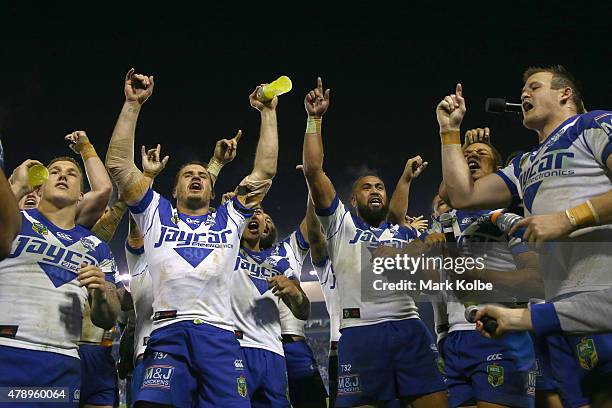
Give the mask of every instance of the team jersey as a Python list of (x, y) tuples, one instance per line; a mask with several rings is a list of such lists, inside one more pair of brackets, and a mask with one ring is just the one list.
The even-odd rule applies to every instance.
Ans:
[[(485, 268), (500, 271), (507, 271), (511, 273), (517, 269), (513, 257), (528, 250), (528, 246), (517, 238), (509, 239), (507, 234), (503, 233), (495, 224), (491, 222), (489, 217), (494, 211), (487, 210), (473, 211), (451, 210), (454, 234), (457, 238), (457, 244), (462, 256), (469, 256), (473, 258), (482, 257)], [(457, 330), (475, 330), (474, 324), (467, 321), (464, 316), (465, 310), (463, 302), (456, 297), (453, 292), (446, 292), (449, 332)]]
[(36, 209), (22, 211), (22, 225), (19, 233), (13, 242), (11, 253), (6, 259), (0, 262), (0, 324), (0, 345), (40, 351), (48, 351), (78, 358), (77, 342), (81, 337), (83, 310), (88, 298), (87, 287), (81, 287), (76, 277), (81, 264), (96, 265), (105, 273), (105, 279), (113, 284), (116, 271), (115, 263), (108, 245), (92, 235), (90, 231), (80, 226), (67, 230), (57, 227), (47, 219)]
[(281, 340), (281, 327), (279, 309), (285, 305), (281, 298), (275, 295), (268, 289), (269, 283), (267, 279), (274, 276), (284, 275), (291, 279), (298, 279), (302, 263), (300, 254), (301, 248), (296, 247), (300, 242), (304, 245), (304, 240), (299, 230), (286, 239), (265, 250), (257, 252), (241, 247), (233, 269), (231, 284), (231, 302), (235, 326), (238, 333), (238, 339), (242, 347), (261, 348), (284, 356)]
[[(282, 301), (279, 308), (281, 323), (281, 331), (282, 335), (292, 335), (305, 337), (305, 327), (307, 322), (296, 318), (288, 307)], [(309, 250), (309, 246), (300, 232), (298, 235), (299, 229), (294, 233), (292, 234), (284, 240), (290, 245), (294, 252), (299, 263), (298, 276), (299, 276), (305, 259)]]
[[(418, 310), (413, 299), (402, 291), (381, 291), (373, 293), (369, 287), (369, 281), (374, 279), (371, 262), (371, 251), (379, 245), (402, 247), (419, 236), (415, 229), (384, 222), (377, 228), (368, 225), (358, 217), (350, 213), (336, 195), (330, 207), (325, 209), (317, 208), (316, 212), (328, 241), (329, 256), (337, 279), (341, 311), (342, 311), (340, 328), (370, 325), (387, 321), (411, 318), (419, 318)], [(372, 296), (365, 299), (362, 296), (362, 289), (368, 289)], [(362, 279), (367, 279), (364, 283), (362, 288)]]
[(153, 291), (152, 280), (147, 266), (143, 246), (137, 249), (133, 248), (126, 242), (126, 260), (131, 278), (129, 284), (126, 288), (131, 293), (136, 321), (134, 336), (134, 358), (137, 359), (140, 355), (144, 354), (147, 342), (152, 330), (153, 302)]
[[(612, 111), (593, 111), (567, 119), (542, 143), (531, 151), (518, 156), (505, 168), (496, 173), (504, 180), (515, 202), (523, 201), (527, 216), (557, 213), (584, 203), (588, 199), (604, 194), (612, 189), (611, 173), (605, 164), (612, 151)], [(575, 292), (600, 290), (612, 286), (612, 276), (609, 272), (609, 266), (612, 261), (608, 245), (612, 238), (612, 224), (580, 229), (572, 233), (569, 238), (558, 244), (546, 246), (546, 251), (540, 253), (541, 271), (545, 286), (547, 299)], [(596, 246), (590, 243), (605, 243)]]
[(316, 273), (319, 280), (325, 301), (326, 306), (330, 319), (330, 342), (335, 342), (339, 341), (340, 335), (340, 313), (337, 284), (337, 281), (331, 261), (327, 258), (318, 264), (312, 261)]
[(149, 188), (140, 203), (129, 208), (141, 232), (144, 231), (145, 256), (152, 282), (153, 292), (153, 328), (157, 329), (181, 321), (198, 319), (207, 324), (230, 331), (234, 330), (229, 289), (231, 274), (240, 246), (240, 237), (245, 225), (245, 220), (252, 215), (253, 211), (243, 206), (236, 197), (217, 208), (216, 212), (200, 216), (188, 216), (177, 211), (170, 202)]

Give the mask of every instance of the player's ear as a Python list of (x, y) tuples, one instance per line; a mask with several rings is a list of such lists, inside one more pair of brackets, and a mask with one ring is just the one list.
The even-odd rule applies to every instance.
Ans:
[(175, 186), (175, 188), (173, 190), (172, 195), (175, 200), (177, 197), (177, 186)]
[(571, 87), (566, 87), (560, 90), (560, 92), (559, 99), (561, 104), (564, 105), (570, 100), (573, 94), (573, 91)]
[(357, 206), (357, 200), (355, 194), (352, 194), (350, 198), (350, 203), (353, 208), (356, 208)]

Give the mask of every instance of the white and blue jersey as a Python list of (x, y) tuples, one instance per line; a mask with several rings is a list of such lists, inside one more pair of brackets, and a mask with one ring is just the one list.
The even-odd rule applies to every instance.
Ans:
[[(503, 179), (512, 195), (514, 202), (523, 202), (527, 216), (557, 213), (584, 203), (588, 199), (604, 194), (612, 189), (611, 173), (605, 164), (612, 151), (612, 111), (593, 111), (567, 119), (542, 143), (530, 152), (517, 156), (510, 165), (496, 173)], [(548, 245), (540, 255), (541, 271), (545, 286), (547, 300), (575, 292), (601, 290), (612, 286), (612, 276), (609, 272), (609, 266), (612, 260), (608, 244), (595, 246), (591, 243), (612, 242), (612, 224), (579, 229), (570, 234), (569, 244)]]
[(147, 266), (143, 246), (137, 249), (133, 248), (126, 242), (126, 260), (131, 278), (129, 284), (126, 288), (130, 293), (133, 301), (135, 318), (136, 319), (134, 337), (134, 359), (137, 360), (139, 356), (143, 355), (150, 335), (152, 330), (153, 302), (153, 289), (151, 277)]
[(319, 280), (325, 301), (327, 311), (330, 317), (330, 342), (338, 342), (340, 337), (340, 312), (338, 290), (337, 281), (331, 261), (327, 258), (322, 262), (318, 264), (313, 262), (314, 269)]
[(235, 197), (219, 207), (216, 212), (200, 216), (187, 216), (178, 212), (169, 201), (149, 189), (139, 204), (129, 207), (133, 217), (144, 236), (145, 246), (145, 256), (153, 286), (154, 330), (181, 321), (198, 319), (207, 324), (229, 331), (234, 330), (229, 287), (233, 269), (240, 246), (240, 238), (245, 225), (245, 220), (251, 216), (254, 211), (243, 206)]
[(299, 230), (282, 241), (265, 250), (257, 252), (241, 247), (233, 269), (231, 285), (231, 301), (235, 327), (239, 334), (238, 339), (242, 347), (261, 348), (284, 356), (283, 347), (281, 341), (281, 317), (278, 309), (286, 306), (280, 297), (275, 295), (268, 289), (269, 283), (267, 279), (275, 276), (284, 275), (291, 279), (299, 280), (303, 257), (301, 253), (307, 245)]
[[(487, 210), (473, 211), (453, 210), (449, 211), (453, 218), (453, 230), (457, 240), (457, 245), (462, 255), (476, 258), (483, 257), (485, 268), (500, 271), (507, 271), (511, 273), (516, 270), (514, 256), (529, 250), (527, 245), (517, 238), (509, 238), (507, 234), (503, 232), (490, 220), (490, 216), (494, 211)], [(475, 330), (474, 324), (465, 320), (465, 308), (462, 301), (451, 292), (446, 292), (447, 302), (449, 332), (457, 330)]]
[(36, 209), (22, 211), (22, 227), (14, 241), (9, 257), (0, 262), (0, 326), (2, 330), (0, 337), (0, 345), (32, 350), (52, 352), (78, 358), (77, 343), (81, 336), (83, 312), (88, 296), (87, 287), (81, 287), (76, 277), (81, 264), (96, 265), (104, 272), (107, 281), (115, 283), (116, 266), (108, 245), (97, 238), (88, 230), (80, 226), (67, 230), (57, 227), (47, 219)]
[[(307, 322), (304, 320), (297, 319), (287, 305), (282, 302), (279, 304), (279, 308), (281, 323), (281, 335), (291, 335), (305, 337), (305, 326)], [(297, 276), (299, 277), (302, 269), (303, 264), (309, 250), (309, 244), (306, 242), (298, 227), (298, 229), (282, 241), (289, 245), (292, 249), (298, 262)]]
[(362, 279), (373, 278), (370, 250), (382, 245), (400, 247), (417, 238), (419, 234), (415, 229), (383, 222), (379, 227), (371, 227), (358, 217), (351, 214), (336, 195), (329, 209), (316, 208), (316, 213), (322, 225), (328, 244), (329, 255), (337, 279), (341, 311), (342, 311), (340, 328), (371, 325), (384, 322), (409, 318), (419, 318), (418, 310), (413, 299), (405, 293), (398, 291), (380, 291), (371, 299), (362, 299)]

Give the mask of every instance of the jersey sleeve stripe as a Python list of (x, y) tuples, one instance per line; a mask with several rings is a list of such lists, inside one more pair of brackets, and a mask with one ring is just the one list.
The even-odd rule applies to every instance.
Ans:
[(500, 170), (499, 170), (494, 173), (495, 174), (499, 176), (500, 176), (507, 186), (512, 196), (512, 205), (517, 205), (521, 202), (518, 190), (516, 186), (510, 179), (507, 175)]
[(337, 208), (339, 204), (339, 198), (337, 194), (336, 194), (330, 206), (330, 207), (322, 209), (320, 208), (316, 208), (315, 211), (317, 215), (322, 216), (329, 216), (333, 214)]
[(238, 199), (236, 195), (232, 198), (232, 202), (235, 209), (239, 212), (246, 218), (251, 217), (255, 210), (254, 208), (248, 208), (243, 205)]
[(295, 236), (296, 234), (297, 243), (300, 248), (301, 249), (306, 251), (310, 248), (308, 242), (306, 242), (305, 238), (301, 232), (302, 231), (298, 228), (296, 231)]
[(149, 188), (142, 199), (139, 203), (133, 206), (129, 206), (129, 209), (132, 213), (137, 214), (143, 213), (145, 211), (152, 201), (154, 196), (153, 191), (151, 188)]
[(127, 241), (126, 242), (125, 244), (126, 250), (135, 255), (142, 255), (144, 252), (144, 246), (143, 246), (139, 248), (135, 248), (131, 247)]

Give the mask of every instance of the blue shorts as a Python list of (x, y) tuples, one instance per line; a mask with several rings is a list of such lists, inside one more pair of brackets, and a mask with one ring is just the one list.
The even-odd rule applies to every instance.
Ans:
[(6, 346), (1, 345), (0, 350), (0, 387), (42, 387), (67, 388), (66, 401), (61, 403), (43, 402), (38, 403), (33, 401), (12, 403), (0, 403), (0, 407), (31, 408), (77, 407), (79, 402), (81, 377), (81, 368), (80, 359), (56, 353), (31, 350)]
[(449, 393), (449, 407), (456, 407), (467, 404), (474, 404), (479, 401), (515, 407), (533, 407), (535, 402), (535, 374), (533, 370), (535, 362), (533, 343), (528, 333), (511, 333), (499, 340), (492, 340), (486, 338), (474, 330), (457, 330), (449, 333), (443, 344), (442, 354), (444, 361), (444, 367)]
[(442, 376), (437, 366), (437, 349), (429, 332), (420, 319), (405, 319), (343, 329), (339, 344), (338, 392), (336, 407), (349, 407), (370, 404), (380, 401), (390, 401), (400, 398), (409, 398), (438, 392), (446, 389)]
[(252, 408), (266, 407), (291, 408), (287, 398), (287, 371), (284, 357), (276, 353), (266, 350), (257, 348), (246, 347), (242, 348), (244, 356), (244, 363)]
[(536, 393), (539, 391), (558, 393), (558, 385), (553, 376), (547, 343), (541, 338), (537, 338), (530, 332), (534, 346), (535, 356), (535, 361), (534, 372), (536, 376)]
[(572, 336), (547, 336), (546, 340), (554, 376), (559, 386), (559, 393), (564, 403), (569, 407), (579, 407), (590, 403), (590, 398), (583, 390), (590, 385), (582, 382), (594, 374), (612, 372), (612, 334), (597, 334), (585, 336), (576, 335)]
[(203, 323), (199, 324), (192, 321), (181, 321), (152, 331), (143, 359), (144, 374), (133, 401), (146, 401), (159, 404), (172, 405), (177, 408), (190, 408), (194, 405), (200, 408), (209, 407), (250, 407), (245, 370), (237, 363), (244, 358), (242, 352), (233, 332)]
[(305, 340), (289, 342), (283, 343), (287, 368), (287, 374), (289, 386), (289, 396), (291, 403), (294, 407), (298, 407), (302, 405), (325, 404), (327, 393), (318, 369), (318, 364), (311, 349)]
[(80, 398), (81, 404), (102, 405), (114, 406), (118, 401), (118, 379), (116, 370), (115, 361), (111, 354), (111, 348), (97, 345), (90, 345), (84, 344), (79, 346), (79, 353), (81, 360), (81, 389)]
[(133, 370), (132, 374), (131, 383), (131, 398), (132, 406), (136, 399), (137, 394), (138, 396), (138, 391), (143, 380), (144, 376), (144, 359), (139, 359), (136, 363)]

